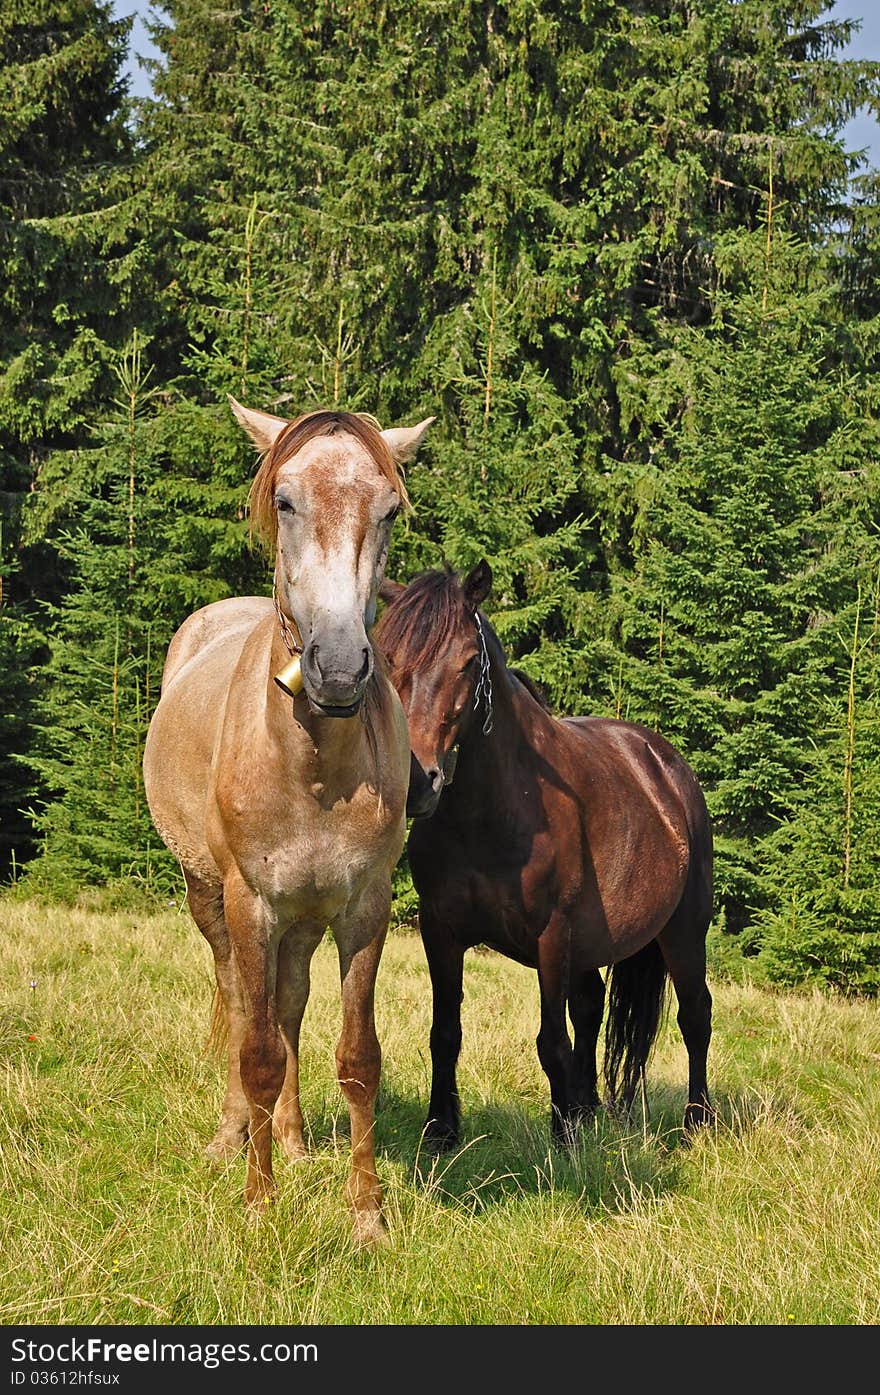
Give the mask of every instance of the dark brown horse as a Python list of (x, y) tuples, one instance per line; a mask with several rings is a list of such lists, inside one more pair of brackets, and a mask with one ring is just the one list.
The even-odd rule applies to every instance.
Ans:
[[(604, 1071), (609, 1098), (630, 1108), (658, 1028), (668, 974), (679, 999), (678, 1023), (690, 1058), (686, 1128), (712, 1119), (705, 1068), (711, 1032), (711, 998), (706, 983), (705, 939), (712, 909), (712, 839), (705, 801), (692, 769), (663, 737), (643, 726), (602, 718), (555, 718), (526, 677), (507, 667), (499, 640), (479, 609), (491, 586), (491, 568), (483, 561), (461, 582), (449, 571), (428, 571), (406, 587), (386, 582), (381, 593), (389, 603), (376, 633), (408, 718), (413, 755), (408, 812), (417, 816), (409, 838), (409, 855), (433, 989), (432, 1084), (426, 1140), (434, 1146), (452, 1146), (460, 1136), (455, 1071), (461, 1040), (460, 1012), (464, 950), (481, 942), (538, 971), (541, 1011), (537, 1051), (550, 1085), (554, 1137), (567, 1142), (577, 1120), (598, 1107), (596, 1051), (606, 989), (599, 967), (611, 966)], [(569, 1039), (566, 1009), (574, 1029), (574, 1046)]]

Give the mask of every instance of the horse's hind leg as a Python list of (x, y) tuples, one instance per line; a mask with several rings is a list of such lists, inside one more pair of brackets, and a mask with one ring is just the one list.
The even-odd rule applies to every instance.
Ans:
[(569, 1014), (574, 1028), (574, 1045), (572, 1067), (574, 1097), (578, 1111), (584, 1115), (591, 1115), (598, 1109), (601, 1103), (597, 1087), (597, 1069), (596, 1056), (598, 1037), (603, 1016), (605, 997), (605, 986), (600, 970), (577, 971), (573, 967), (569, 986), (568, 1003)]
[(286, 1053), (286, 1066), (283, 1086), (273, 1112), (273, 1133), (287, 1157), (294, 1161), (306, 1158), (308, 1154), (303, 1135), (303, 1122), (299, 1094), (299, 1041), (301, 1024), (310, 989), (310, 965), (312, 956), (324, 932), (321, 927), (299, 923), (287, 931), (280, 943), (276, 987), (276, 1010)]
[(228, 933), (224, 917), (222, 889), (208, 884), (184, 870), (189, 908), (198, 927), (212, 949), (218, 991), (227, 1027), (227, 1085), (218, 1128), (205, 1150), (208, 1157), (220, 1160), (234, 1155), (242, 1148), (247, 1139), (248, 1105), (242, 1086), (239, 1069), (239, 1055), (243, 1025), (240, 992)]
[(677, 1021), (688, 1053), (689, 1069), (688, 1098), (684, 1122), (685, 1129), (690, 1130), (715, 1118), (708, 1091), (707, 1078), (707, 1059), (712, 1029), (712, 999), (706, 982), (705, 917), (690, 914), (684, 902), (657, 939), (678, 999)]

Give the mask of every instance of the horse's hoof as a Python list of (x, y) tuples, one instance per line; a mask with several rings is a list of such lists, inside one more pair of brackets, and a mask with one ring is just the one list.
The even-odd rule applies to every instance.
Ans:
[(204, 1155), (209, 1161), (219, 1163), (226, 1162), (236, 1157), (244, 1148), (247, 1142), (247, 1129), (229, 1128), (220, 1128), (204, 1150)]
[(247, 1185), (245, 1191), (245, 1203), (249, 1214), (256, 1220), (275, 1200), (277, 1195), (277, 1188), (273, 1180), (267, 1181), (263, 1179), (255, 1185)]
[(592, 1096), (578, 1104), (577, 1109), (578, 1116), (580, 1121), (584, 1122), (592, 1120), (602, 1109), (602, 1102), (597, 1092), (592, 1095)]
[(428, 1154), (438, 1154), (453, 1151), (460, 1146), (460, 1135), (458, 1129), (452, 1126), (443, 1124), (436, 1120), (429, 1120), (423, 1132), (423, 1145)]
[(684, 1119), (684, 1132), (690, 1133), (700, 1128), (713, 1124), (716, 1120), (716, 1114), (714, 1108), (707, 1102), (689, 1103), (686, 1108)]
[(281, 1142), (280, 1147), (286, 1161), (293, 1164), (301, 1165), (312, 1161), (311, 1155), (305, 1146), (301, 1146), (287, 1145)]
[(370, 1210), (368, 1211), (355, 1211), (353, 1218), (353, 1236), (356, 1248), (360, 1250), (370, 1250), (389, 1246), (391, 1242), (385, 1221), (380, 1211)]
[(311, 1157), (301, 1135), (297, 1134), (288, 1135), (273, 1131), (273, 1137), (280, 1150), (287, 1161), (293, 1163), (311, 1162)]
[(622, 1127), (628, 1127), (631, 1122), (632, 1114), (632, 1104), (619, 1098), (608, 1097), (604, 1102), (603, 1106), (605, 1113), (610, 1120)]
[(551, 1120), (551, 1138), (554, 1146), (564, 1151), (569, 1152), (576, 1146), (579, 1138), (581, 1117), (579, 1112), (562, 1117), (554, 1111)]

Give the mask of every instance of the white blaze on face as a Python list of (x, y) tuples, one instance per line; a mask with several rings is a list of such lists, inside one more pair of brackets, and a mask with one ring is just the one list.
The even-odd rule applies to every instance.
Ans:
[(366, 633), (374, 618), (377, 592), (388, 550), (391, 528), (401, 499), (398, 492), (363, 447), (349, 436), (315, 438), (279, 470), (274, 492), (278, 517), (276, 584), (282, 606), (296, 621), (304, 647), (303, 675), (308, 693), (320, 704), (346, 707), (358, 701), (372, 669), (372, 653)]
[[(341, 433), (315, 436), (300, 448), (292, 459), (280, 466), (273, 482), (277, 522), (276, 589), (283, 610), (296, 621), (304, 646), (301, 667), (307, 694), (318, 705), (337, 709), (337, 716), (360, 701), (372, 668), (372, 652), (366, 633), (374, 621), (378, 589), (387, 555), (392, 523), (401, 501), (399, 491), (355, 435)], [(230, 396), (231, 410), (260, 451), (270, 452), (290, 421), (244, 407)], [(379, 433), (397, 467), (413, 459), (434, 417), (429, 417), (413, 427), (392, 428)]]

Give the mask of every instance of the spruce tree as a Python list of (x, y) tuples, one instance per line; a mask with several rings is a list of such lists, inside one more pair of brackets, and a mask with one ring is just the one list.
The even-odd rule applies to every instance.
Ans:
[(797, 809), (766, 841), (762, 849), (766, 887), (763, 907), (750, 934), (770, 979), (788, 986), (809, 983), (832, 987), (844, 993), (876, 995), (880, 990), (880, 685), (880, 656), (878, 652), (878, 591), (877, 574), (834, 625), (840, 644), (837, 691), (827, 694), (805, 766), (804, 785)]
[(167, 516), (154, 488), (161, 475), (166, 449), (156, 409), (158, 396), (139, 336), (135, 335), (114, 366), (118, 392), (113, 415), (95, 430), (90, 446), (82, 449), (83, 473), (92, 482), (89, 494), (81, 499), (75, 529), (60, 533), (57, 546), (73, 580), (49, 610), (50, 658), (33, 762), (51, 799), (33, 818), (44, 839), (40, 856), (29, 867), (26, 886), (72, 900), (83, 885), (139, 886), (158, 895), (177, 883), (176, 869), (154, 832), (143, 792), (141, 763), (148, 719), (158, 695), (165, 649), (171, 632), (156, 586), (156, 563), (165, 564)]
[(9, 0), (0, 17), (0, 357), (0, 655), (0, 879), (31, 853), (32, 832), (21, 811), (34, 791), (34, 774), (27, 760), (34, 700), (40, 686), (38, 667), (46, 654), (38, 600), (53, 596), (62, 583), (56, 552), (28, 508), (50, 452), (80, 440), (104, 382), (120, 295), (114, 281), (113, 236), (98, 214), (105, 201), (98, 193), (108, 171), (130, 159), (132, 141), (123, 120), (124, 86), (121, 74), (129, 22), (112, 20), (110, 5), (87, 0)]
[(33, 770), (22, 762), (22, 755), (29, 747), (32, 735), (29, 725), (33, 712), (31, 671), (40, 653), (40, 635), (25, 603), (10, 598), (15, 583), (18, 560), (15, 549), (4, 547), (3, 520), (0, 516), (0, 697), (2, 701), (0, 708), (0, 868), (5, 876), (16, 880), (19, 866), (27, 860), (32, 850), (33, 831), (25, 809), (33, 792)]
[(606, 497), (616, 507), (616, 537), (627, 537), (631, 561), (612, 574), (609, 602), (623, 654), (615, 669), (613, 651), (606, 656), (606, 706), (658, 728), (683, 748), (703, 780), (716, 826), (717, 880), (728, 929), (740, 930), (773, 900), (766, 865), (778, 825), (799, 819), (816, 741), (823, 739), (817, 717), (839, 691), (839, 619), (853, 604), (859, 573), (873, 564), (872, 520), (880, 502), (874, 457), (878, 436), (858, 380), (841, 362), (830, 290), (812, 251), (782, 231), (771, 241), (772, 265), (760, 235), (740, 235), (727, 249), (736, 280), (751, 278), (752, 289), (717, 299), (717, 322), (694, 332), (677, 369), (685, 410), (650, 465), (637, 468), (613, 461), (606, 477)]
[(107, 341), (112, 338), (119, 300), (111, 259), (112, 238), (100, 214), (110, 170), (131, 158), (131, 139), (123, 119), (124, 85), (120, 76), (129, 22), (111, 20), (109, 5), (89, 0), (12, 0), (0, 20), (0, 253), (4, 270), (0, 294), (0, 456), (5, 491), (13, 496), (28, 493), (46, 457), (55, 446), (76, 442), (94, 404), (98, 380), (109, 386)]

